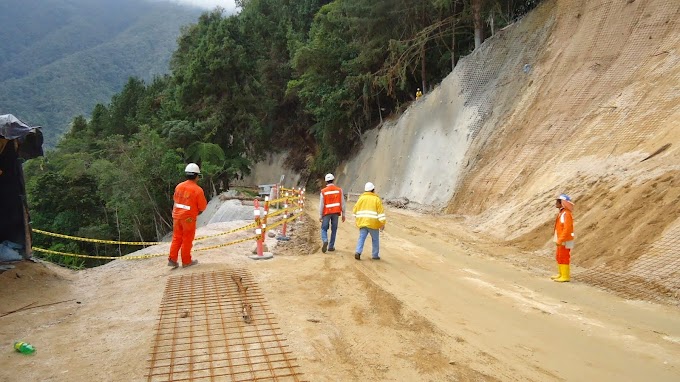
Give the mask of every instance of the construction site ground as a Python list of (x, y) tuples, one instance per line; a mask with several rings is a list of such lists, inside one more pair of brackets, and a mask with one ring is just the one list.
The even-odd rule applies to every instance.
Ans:
[[(677, 307), (624, 299), (575, 279), (569, 284), (550, 281), (554, 262), (551, 251), (527, 253), (470, 229), (463, 217), (432, 215), (388, 207), (388, 225), (381, 237), (381, 261), (370, 261), (370, 238), (360, 262), (353, 257), (358, 232), (351, 216), (340, 225), (335, 252), (321, 253), (316, 205), (310, 205), (303, 221), (293, 224), (292, 241), (279, 245), (269, 237), (267, 243), (275, 256), (273, 260), (250, 261), (251, 242), (196, 254), (200, 265), (191, 268), (170, 270), (164, 257), (130, 261), (119, 260), (94, 269), (71, 271), (47, 263), (22, 262), (14, 269), (0, 274), (0, 315), (34, 303), (35, 309), (25, 309), (0, 317), (0, 381), (146, 381), (159, 308), (169, 276), (233, 269), (248, 269), (266, 299), (307, 381), (680, 381), (680, 315)], [(216, 223), (199, 229), (198, 235), (209, 235), (233, 228), (244, 222)], [(17, 340), (30, 341), (38, 350), (32, 357), (13, 352), (12, 343)], [(167, 244), (145, 249), (142, 253), (167, 252)], [(216, 238), (203, 243), (210, 246), (228, 240)]]

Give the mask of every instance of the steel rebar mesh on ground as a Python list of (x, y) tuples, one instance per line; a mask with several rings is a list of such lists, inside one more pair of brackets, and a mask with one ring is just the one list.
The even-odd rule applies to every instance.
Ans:
[(302, 375), (296, 361), (292, 356), (262, 294), (249, 273), (243, 270), (225, 270), (175, 276), (168, 279), (161, 307), (147, 378), (148, 382), (167, 381), (300, 381)]

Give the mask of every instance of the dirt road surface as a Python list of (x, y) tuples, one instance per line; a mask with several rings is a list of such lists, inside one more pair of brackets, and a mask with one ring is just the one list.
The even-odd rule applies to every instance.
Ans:
[[(381, 261), (370, 261), (370, 239), (366, 244), (361, 262), (352, 257), (358, 233), (351, 216), (340, 227), (335, 251), (322, 254), (315, 206), (311, 205), (303, 222), (294, 225), (293, 241), (274, 248), (275, 258), (269, 261), (251, 261), (246, 256), (253, 244), (244, 244), (198, 255), (199, 267), (169, 271), (163, 258), (138, 261), (117, 261), (98, 268), (75, 272), (40, 263), (20, 263), (17, 269), (0, 274), (2, 291), (0, 314), (34, 303), (66, 302), (17, 312), (1, 317), (0, 381), (29, 380), (54, 381), (144, 381), (158, 310), (168, 276), (182, 272), (203, 272), (233, 267), (249, 269), (265, 295), (307, 380), (321, 381), (680, 381), (680, 315), (679, 308), (623, 299), (574, 280), (566, 285), (549, 280), (552, 254), (527, 258), (519, 251), (469, 230), (462, 218), (421, 214), (407, 210), (387, 209), (388, 225), (381, 237)], [(31, 341), (39, 351), (31, 357), (11, 351), (14, 340)], [(199, 236), (233, 228), (235, 223), (219, 223), (200, 229)], [(144, 250), (151, 253), (168, 250), (163, 245)]]

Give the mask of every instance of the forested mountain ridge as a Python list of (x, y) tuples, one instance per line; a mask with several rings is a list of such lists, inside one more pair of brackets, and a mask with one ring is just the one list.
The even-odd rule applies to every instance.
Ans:
[[(152, 242), (164, 236), (171, 228), (172, 193), (186, 163), (195, 161), (202, 168), (202, 184), (209, 197), (250, 172), (252, 165), (269, 153), (285, 150), (290, 153), (286, 164), (312, 186), (314, 181), (351, 156), (360, 144), (362, 134), (404, 111), (413, 102), (418, 86), (427, 93), (452, 71), (458, 60), (481, 46), (483, 40), (536, 6), (540, 0), (333, 0), (239, 0), (240, 12), (231, 16), (219, 10), (203, 13), (196, 22), (182, 31), (170, 64), (171, 74), (148, 81), (133, 77), (106, 103), (96, 104), (89, 119), (78, 115), (54, 151), (25, 165), (29, 203), (35, 228), (78, 236)], [(124, 254), (131, 250), (118, 248), (102, 248), (92, 244), (68, 244), (39, 236), (35, 244), (53, 250), (75, 253)]]
[(192, 23), (200, 13), (199, 9), (171, 4), (131, 0), (112, 1), (108, 0), (5, 0), (0, 5), (0, 36), (4, 48), (0, 61), (0, 112), (14, 114), (33, 125), (42, 125), (48, 146), (53, 146), (75, 115), (89, 113), (97, 102), (105, 102), (121, 89), (128, 77), (133, 76), (148, 80), (168, 72), (168, 63), (182, 26)]

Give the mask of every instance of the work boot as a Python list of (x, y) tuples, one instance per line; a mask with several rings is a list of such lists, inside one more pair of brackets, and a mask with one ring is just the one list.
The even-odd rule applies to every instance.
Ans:
[(378, 260), (382, 259), (378, 256), (379, 257), (373, 257), (370, 259), (374, 260)]
[(570, 280), (570, 265), (568, 264), (560, 264), (559, 266), (561, 276), (553, 281), (560, 282), (569, 282)]
[(559, 263), (558, 266), (558, 273), (555, 275), (551, 276), (551, 279), (554, 280), (555, 280), (561, 277), (561, 270), (559, 266)]
[(189, 267), (190, 266), (197, 265), (198, 263), (198, 261), (197, 260), (193, 260), (188, 264), (183, 264), (182, 267), (185, 268)]
[(359, 253), (355, 253), (354, 257), (355, 257), (356, 260), (360, 260), (360, 258), (361, 254)]
[(323, 242), (322, 248), (322, 252), (325, 253), (327, 252), (328, 244), (328, 242)]
[(335, 251), (335, 248), (328, 248), (328, 251), (331, 252)]
[(172, 269), (175, 269), (179, 267), (179, 266), (178, 262), (174, 261), (170, 259), (168, 259), (168, 266), (172, 267)]

